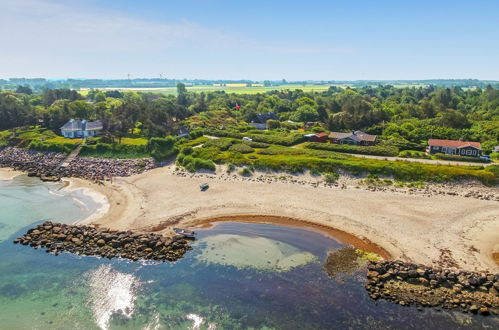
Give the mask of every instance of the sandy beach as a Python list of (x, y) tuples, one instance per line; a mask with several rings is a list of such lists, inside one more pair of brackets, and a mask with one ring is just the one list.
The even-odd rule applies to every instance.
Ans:
[(9, 168), (0, 168), (0, 180), (11, 180), (17, 176), (24, 174), (23, 172), (13, 170)]
[[(303, 221), (305, 226), (309, 223), (336, 229), (356, 237), (367, 244), (374, 243), (387, 252), (392, 258), (429, 265), (480, 271), (486, 270), (495, 272), (499, 271), (499, 265), (493, 260), (493, 253), (499, 252), (499, 203), (495, 200), (483, 200), (456, 195), (441, 194), (429, 195), (412, 193), (410, 188), (403, 191), (372, 191), (343, 183), (337, 187), (330, 187), (312, 182), (302, 184), (291, 181), (285, 182), (273, 179), (262, 182), (254, 178), (243, 178), (237, 175), (219, 174), (193, 174), (175, 171), (175, 167), (165, 167), (127, 178), (117, 178), (102, 185), (83, 180), (71, 179), (71, 189), (88, 188), (105, 196), (109, 202), (107, 213), (99, 218), (95, 217), (88, 222), (120, 230), (152, 231), (169, 235), (173, 226), (192, 227), (222, 217), (226, 220), (244, 216), (246, 221), (251, 221), (252, 216), (259, 220), (264, 216), (279, 218), (281, 223), (286, 223), (287, 218), (294, 225)], [(200, 191), (199, 184), (210, 183), (210, 188), (204, 192)], [(490, 192), (497, 193), (497, 188), (483, 188)]]

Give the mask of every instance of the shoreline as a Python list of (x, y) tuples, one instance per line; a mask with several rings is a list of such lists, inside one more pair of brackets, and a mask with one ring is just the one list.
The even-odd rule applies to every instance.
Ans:
[(65, 178), (61, 180), (64, 186), (60, 189), (70, 192), (75, 193), (80, 193), (86, 197), (91, 199), (96, 205), (98, 205), (94, 211), (94, 213), (83, 219), (75, 221), (73, 224), (83, 225), (90, 224), (94, 220), (104, 217), (108, 212), (110, 207), (109, 202), (105, 194), (104, 194), (86, 186), (77, 181), (82, 179), (69, 178)]
[[(90, 217), (77, 223), (106, 227), (113, 230), (131, 230), (144, 233), (156, 232), (170, 238), (173, 234), (172, 227), (189, 227), (215, 219), (241, 217), (275, 217), (281, 219), (307, 219), (296, 225), (311, 224), (316, 228), (326, 228), (336, 233), (342, 232), (355, 238), (361, 244), (375, 244), (393, 259), (439, 267), (478, 271), (499, 271), (499, 265), (495, 259), (499, 249), (499, 203), (494, 199), (469, 198), (462, 193), (456, 194), (442, 193), (427, 195), (413, 188), (403, 190), (373, 189), (358, 186), (358, 182), (348, 178), (335, 185), (327, 185), (312, 177), (283, 175), (292, 179), (279, 180), (276, 173), (271, 173), (265, 180), (258, 177), (245, 178), (219, 170), (217, 174), (191, 173), (176, 170), (174, 166), (166, 166), (128, 177), (115, 177), (112, 183), (108, 181), (100, 184), (77, 178), (63, 179), (69, 183), (65, 189), (78, 189), (85, 188), (84, 192), (106, 199), (109, 205)], [(205, 192), (199, 192), (199, 185), (209, 182), (210, 188)], [(496, 193), (495, 189), (484, 187), (482, 191)], [(459, 190), (466, 191), (464, 184)]]

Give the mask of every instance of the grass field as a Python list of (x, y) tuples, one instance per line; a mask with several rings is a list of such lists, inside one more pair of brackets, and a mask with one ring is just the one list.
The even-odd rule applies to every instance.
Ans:
[[(237, 87), (215, 86), (188, 86), (186, 87), (189, 92), (202, 92), (225, 91), (226, 93), (247, 94), (251, 94), (264, 93), (275, 90), (293, 90), (300, 89), (306, 92), (321, 92), (327, 90), (331, 85), (305, 85), (289, 84), (287, 85), (264, 87)], [(159, 93), (167, 95), (176, 95), (177, 92), (176, 87), (152, 88), (136, 87), (138, 88), (99, 88), (99, 90), (109, 90), (132, 91)], [(89, 92), (86, 90), (80, 90), (81, 95), (85, 95)], [(349, 85), (334, 85), (340, 87), (346, 87)]]

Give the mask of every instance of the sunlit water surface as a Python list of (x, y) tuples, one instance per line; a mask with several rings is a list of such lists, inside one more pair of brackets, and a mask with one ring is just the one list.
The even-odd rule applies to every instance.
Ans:
[[(499, 327), (497, 319), (452, 312), (398, 306), (387, 302), (370, 300), (363, 286), (366, 270), (362, 268), (347, 274), (326, 274), (323, 267), (328, 251), (343, 249), (345, 245), (316, 232), (301, 229), (270, 225), (227, 222), (199, 232), (194, 248), (180, 261), (173, 263), (136, 263), (123, 260), (111, 260), (65, 254), (55, 256), (28, 247), (11, 244), (11, 238), (0, 243), (0, 329), (344, 329), (398, 329), (494, 329)], [(13, 237), (26, 230), (26, 226), (38, 219), (54, 218), (60, 221), (72, 222), (86, 216), (95, 206), (82, 206), (81, 197), (59, 191), (57, 185), (45, 185), (36, 180), (22, 178), (10, 183), (0, 183), (0, 208), (9, 212), (0, 216), (3, 235)]]

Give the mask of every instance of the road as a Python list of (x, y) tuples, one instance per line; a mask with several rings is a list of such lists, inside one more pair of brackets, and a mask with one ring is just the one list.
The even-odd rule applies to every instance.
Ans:
[(346, 154), (357, 157), (364, 158), (375, 159), (395, 161), (401, 161), (416, 162), (430, 164), (442, 165), (446, 165), (473, 166), (488, 166), (496, 164), (494, 163), (490, 163), (468, 162), (454, 161), (440, 160), (428, 159), (406, 158), (400, 157), (378, 156), (370, 155), (354, 154), (346, 153)]

